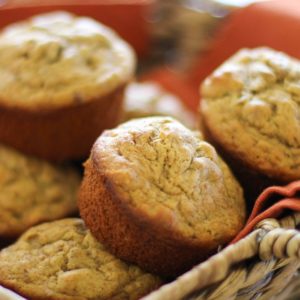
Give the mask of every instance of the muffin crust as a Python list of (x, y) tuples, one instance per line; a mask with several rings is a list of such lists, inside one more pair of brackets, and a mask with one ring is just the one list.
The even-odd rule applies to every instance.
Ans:
[(9, 107), (17, 107), (29, 110), (51, 109), (84, 103), (108, 94), (129, 80), (133, 75), (135, 63), (134, 52), (128, 44), (118, 37), (116, 33), (107, 27), (89, 18), (83, 17), (76, 17), (64, 11), (36, 16), (26, 21), (7, 26), (0, 34), (0, 104)]
[(15, 237), (19, 235), (30, 227), (41, 222), (53, 220), (68, 216), (77, 211), (76, 202), (77, 192), (80, 182), (80, 177), (77, 171), (69, 166), (60, 166), (52, 165), (47, 162), (26, 156), (0, 144), (0, 239), (6, 237)]
[(288, 181), (300, 179), (300, 124), (299, 120), (300, 86), (300, 62), (282, 53), (266, 48), (252, 49), (243, 49), (231, 58), (206, 79), (202, 86), (202, 92), (201, 111), (203, 124), (209, 134), (225, 151), (251, 169), (280, 181)]
[(213, 147), (201, 139), (198, 133), (190, 131), (174, 119), (166, 117), (154, 117), (152, 118), (138, 119), (122, 124), (115, 129), (104, 132), (96, 142), (92, 150), (91, 157), (86, 165), (85, 176), (80, 190), (79, 205), (81, 215), (94, 235), (106, 244), (113, 253), (146, 269), (167, 276), (176, 276), (210, 254), (219, 246), (230, 240), (242, 227), (245, 217), (245, 206), (241, 189), (228, 168), (217, 155)]
[(136, 300), (161, 285), (160, 279), (144, 272), (136, 266), (126, 264), (107, 252), (104, 246), (94, 239), (81, 219), (64, 219), (55, 222), (43, 224), (30, 229), (13, 245), (0, 251), (0, 284), (12, 289), (27, 298), (34, 300), (40, 299), (47, 300), (102, 300), (106, 299), (117, 300)]

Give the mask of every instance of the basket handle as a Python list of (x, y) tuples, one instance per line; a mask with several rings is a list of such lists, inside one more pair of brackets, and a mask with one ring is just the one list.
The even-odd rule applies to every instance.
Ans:
[(266, 219), (257, 224), (255, 229), (245, 237), (234, 244), (230, 245), (212, 257), (181, 276), (175, 281), (165, 285), (158, 290), (143, 298), (143, 300), (164, 300), (185, 299), (193, 293), (200, 294), (202, 289), (213, 284), (225, 279), (234, 265), (253, 257), (258, 254), (262, 260), (267, 260), (274, 257), (281, 258), (291, 257), (292, 258), (300, 258), (300, 233), (296, 230), (290, 228), (295, 228), (300, 222), (300, 213), (294, 213), (289, 216), (284, 218), (279, 221), (275, 219)]
[(261, 222), (257, 224), (257, 228), (262, 229), (258, 242), (258, 253), (259, 257), (263, 260), (268, 260), (274, 257), (277, 258), (300, 258), (300, 232), (294, 228), (300, 223), (300, 213), (296, 213), (288, 216), (279, 221), (275, 219), (266, 219)]

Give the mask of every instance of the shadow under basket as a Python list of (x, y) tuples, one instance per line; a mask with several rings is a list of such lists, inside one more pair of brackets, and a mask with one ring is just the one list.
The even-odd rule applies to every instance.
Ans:
[(143, 300), (177, 300), (182, 299), (205, 300), (250, 299), (248, 300), (260, 299), (267, 300), (271, 299), (282, 300), (286, 299), (293, 300), (300, 299), (300, 277), (297, 276), (297, 270), (300, 266), (300, 233), (296, 229), (300, 224), (300, 213), (291, 213), (291, 214), (279, 220), (269, 218), (260, 222), (253, 231), (244, 238), (234, 244), (230, 245), (206, 261), (200, 264), (170, 283), (163, 286), (149, 295), (143, 298)]

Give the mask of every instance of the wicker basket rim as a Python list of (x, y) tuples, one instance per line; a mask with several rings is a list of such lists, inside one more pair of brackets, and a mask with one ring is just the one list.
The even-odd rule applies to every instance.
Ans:
[(234, 244), (228, 246), (204, 262), (196, 266), (192, 269), (179, 277), (174, 281), (165, 285), (142, 299), (145, 300), (166, 300), (185, 299), (196, 291), (204, 290), (207, 287), (217, 283), (226, 278), (232, 268), (245, 260), (258, 256), (261, 261), (268, 261), (276, 258), (284, 260), (286, 263), (299, 257), (300, 255), (300, 233), (295, 229), (300, 223), (300, 213), (291, 213), (291, 214), (279, 220), (272, 218), (266, 219), (257, 224), (254, 230), (244, 238)]

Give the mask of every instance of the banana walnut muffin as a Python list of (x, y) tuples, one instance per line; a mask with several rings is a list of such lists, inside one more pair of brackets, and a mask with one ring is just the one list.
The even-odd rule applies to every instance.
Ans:
[(135, 55), (131, 47), (117, 35), (114, 31), (90, 18), (75, 16), (66, 12), (55, 12), (36, 16), (25, 21), (9, 25), (0, 32), (0, 141), (15, 147), (21, 151), (48, 159), (57, 160), (79, 159), (88, 155), (93, 142), (102, 130), (116, 125), (119, 121), (122, 107), (123, 93), (124, 88), (133, 75), (135, 68)]
[(108, 252), (102, 244), (95, 240), (81, 219), (63, 219), (33, 227), (23, 234), (16, 243), (0, 252), (0, 284), (14, 291), (31, 300), (96, 300), (136, 300), (158, 287), (161, 283), (159, 278), (143, 271), (136, 266), (123, 262)]
[(0, 144), (0, 239), (11, 237), (16, 237), (33, 225), (43, 222), (57, 219), (71, 215), (77, 211), (76, 201), (77, 197), (77, 192), (80, 182), (80, 176), (76, 169), (69, 166), (59, 166), (31, 157), (27, 156)]
[(94, 144), (89, 160), (85, 163), (85, 173), (79, 194), (79, 212), (94, 236), (105, 244), (112, 253), (123, 259), (137, 264), (146, 270), (165, 276), (175, 276), (185, 271), (216, 251), (218, 247), (230, 241), (243, 226), (245, 219), (245, 205), (242, 190), (229, 169), (217, 154), (214, 148), (202, 139), (199, 133), (191, 131), (174, 119), (167, 117), (150, 117), (130, 121), (103, 133)]
[(208, 77), (202, 85), (202, 98), (200, 106), (202, 126), (209, 140), (219, 149), (238, 172), (243, 171), (243, 175), (253, 175), (251, 180), (243, 180), (248, 184), (255, 181), (255, 177), (265, 178), (269, 182), (285, 182), (300, 179), (300, 62), (285, 54), (268, 48), (258, 48), (256, 49), (243, 49), (229, 59)]

